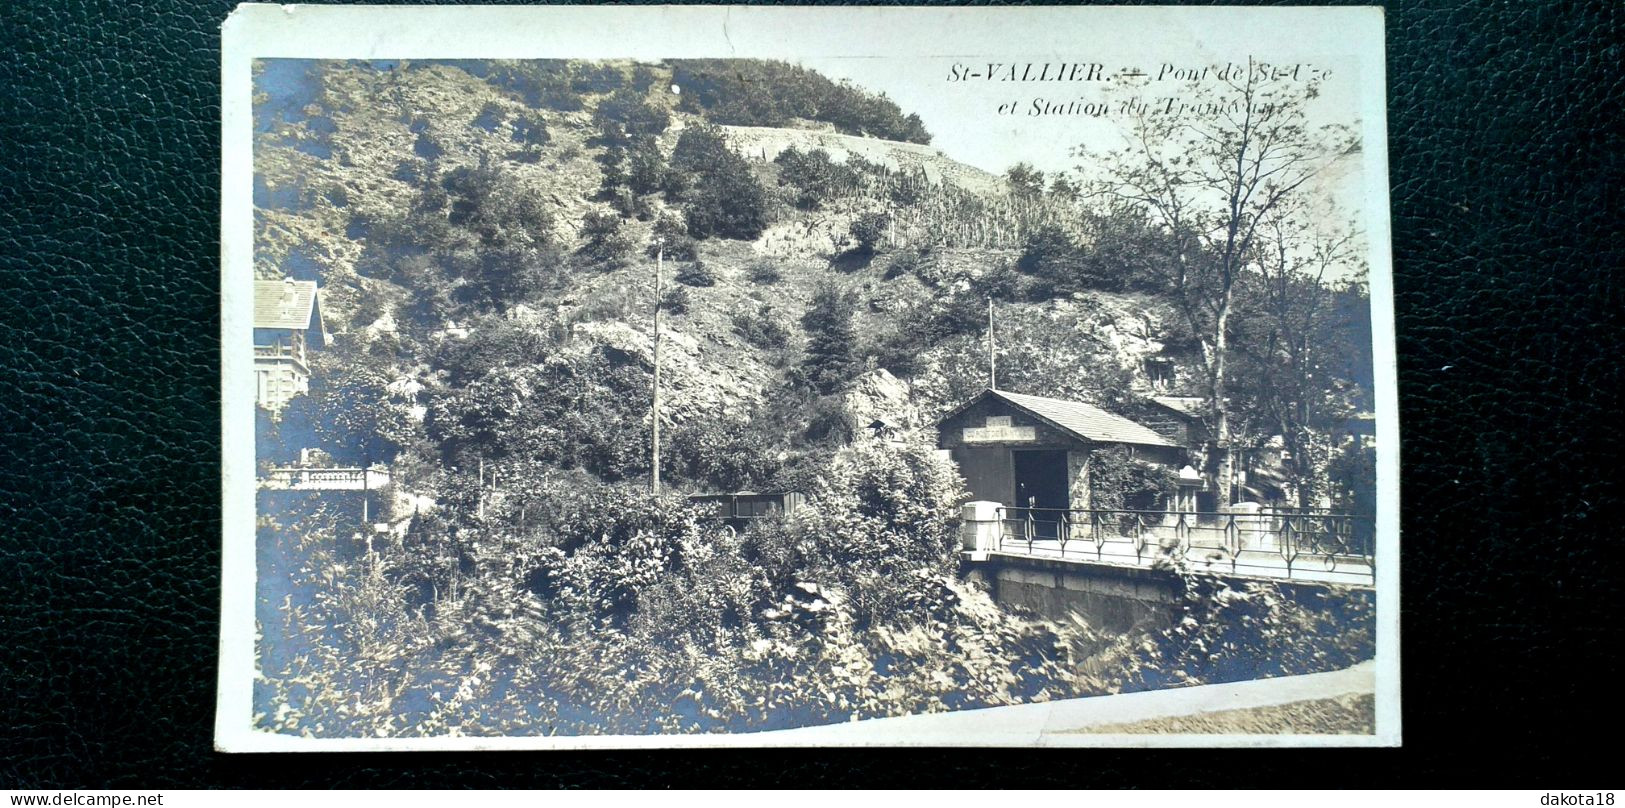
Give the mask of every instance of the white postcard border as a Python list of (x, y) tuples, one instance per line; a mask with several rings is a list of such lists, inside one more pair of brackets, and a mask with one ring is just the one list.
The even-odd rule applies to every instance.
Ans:
[[(326, 6), (243, 4), (222, 24), (222, 463), (223, 549), (222, 608), (215, 746), (224, 752), (406, 751), (823, 746), (978, 746), (1175, 747), (1394, 746), (1400, 744), (1398, 405), (1393, 324), (1383, 19), (1381, 8), (1049, 7), (859, 7), (623, 6), (616, 7)], [(816, 728), (730, 735), (382, 738), (320, 739), (294, 737), (252, 730), (252, 695), (255, 676), (255, 473), (251, 313), (253, 265), (252, 61), (257, 58), (794, 58), (793, 53), (825, 57), (982, 55), (993, 41), (1013, 43), (1001, 55), (1076, 57), (1080, 36), (1102, 30), (1133, 31), (1139, 49), (1170, 42), (1220, 58), (1258, 47), (1259, 32), (1267, 32), (1274, 51), (1355, 59), (1362, 73), (1359, 96), (1374, 358), (1378, 485), (1376, 733), (1370, 736), (1148, 735), (1041, 735), (1035, 730), (972, 738), (927, 734), (821, 738)]]

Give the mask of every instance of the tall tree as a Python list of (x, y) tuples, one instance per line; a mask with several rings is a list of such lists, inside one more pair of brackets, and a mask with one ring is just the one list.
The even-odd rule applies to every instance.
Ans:
[(1245, 76), (1195, 91), (1179, 106), (1144, 106), (1130, 122), (1127, 147), (1104, 155), (1096, 192), (1125, 206), (1140, 210), (1170, 234), (1173, 250), (1159, 270), (1193, 331), (1199, 336), (1215, 441), (1221, 453), (1219, 483), (1228, 492), (1234, 475), (1230, 404), (1228, 400), (1231, 318), (1242, 273), (1257, 260), (1261, 226), (1286, 209), (1303, 205), (1314, 189), (1312, 181), (1337, 160), (1356, 151), (1357, 143), (1346, 126), (1312, 126), (1305, 108), (1319, 95), (1316, 82), (1269, 81), (1260, 71), (1249, 69)]
[(670, 162), (673, 172), (689, 178), (681, 194), (688, 232), (697, 238), (717, 237), (754, 241), (768, 225), (768, 212), (765, 192), (745, 160), (730, 149), (722, 132), (714, 126), (696, 125), (685, 129), (679, 138)]
[(1257, 419), (1260, 434), (1279, 434), (1291, 458), (1288, 470), (1299, 508), (1314, 506), (1329, 492), (1327, 472), (1335, 451), (1334, 433), (1359, 408), (1360, 384), (1338, 358), (1357, 353), (1358, 332), (1340, 299), (1352, 295), (1364, 299), (1363, 286), (1350, 278), (1362, 277), (1361, 240), (1353, 226), (1330, 227), (1307, 217), (1283, 214), (1272, 217), (1263, 225), (1256, 273), (1248, 273), (1246, 293), (1239, 304), (1237, 333), (1244, 378), (1234, 394)]
[(853, 298), (830, 284), (818, 289), (801, 321), (808, 334), (806, 354), (802, 364), (802, 371), (807, 382), (820, 393), (828, 395), (835, 392), (847, 383), (856, 372), (859, 364), (855, 350), (856, 336), (853, 321), (855, 306)]

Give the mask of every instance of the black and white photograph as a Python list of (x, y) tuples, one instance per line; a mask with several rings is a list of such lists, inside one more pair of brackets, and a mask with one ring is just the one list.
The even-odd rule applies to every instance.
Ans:
[(1373, 9), (563, 7), (392, 9), (244, 6), (225, 24), (223, 226), (224, 607), (216, 745), (225, 751), (737, 746), (1391, 746), (1399, 743), (1398, 468), (1381, 11)]

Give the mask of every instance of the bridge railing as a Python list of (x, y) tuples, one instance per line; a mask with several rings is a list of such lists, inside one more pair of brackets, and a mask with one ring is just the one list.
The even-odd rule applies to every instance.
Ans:
[(1148, 564), (1161, 555), (1174, 555), (1209, 566), (1228, 567), (1232, 572), (1281, 577), (1312, 577), (1317, 573), (1373, 577), (1375, 564), (1374, 532), (1371, 520), (1348, 514), (1314, 510), (1266, 509), (1216, 513), (1127, 510), (1000, 507), (998, 549), (1003, 552), (1091, 559), (1104, 562)]
[(266, 487), (300, 490), (371, 490), (387, 485), (390, 481), (389, 471), (381, 468), (325, 468), (292, 467), (270, 469), (263, 481)]

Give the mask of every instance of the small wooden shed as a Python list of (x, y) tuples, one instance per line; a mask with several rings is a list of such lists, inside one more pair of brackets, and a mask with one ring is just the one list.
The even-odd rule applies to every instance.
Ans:
[(1086, 403), (988, 389), (946, 414), (938, 421), (938, 447), (950, 452), (968, 486), (973, 500), (995, 501), (1007, 506), (1064, 509), (1089, 507), (1088, 459), (1092, 451), (1109, 446), (1122, 446), (1143, 460), (1179, 468), (1185, 461), (1185, 449), (1144, 425)]

